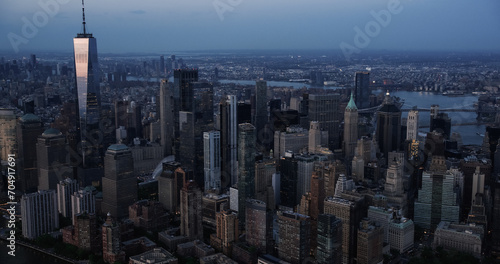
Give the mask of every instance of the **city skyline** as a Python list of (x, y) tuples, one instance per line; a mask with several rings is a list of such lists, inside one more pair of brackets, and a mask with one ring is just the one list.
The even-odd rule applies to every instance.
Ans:
[[(357, 53), (367, 50), (405, 50), (498, 51), (497, 45), (500, 37), (490, 33), (500, 29), (500, 18), (494, 12), (500, 8), (500, 3), (491, 0), (480, 5), (466, 1), (442, 1), (438, 3), (432, 1), (388, 0), (366, 1), (351, 3), (345, 0), (332, 2), (319, 0), (291, 4), (283, 1), (268, 3), (263, 1), (219, 0), (196, 3), (189, 1), (178, 3), (153, 0), (145, 2), (119, 2), (112, 0), (104, 2), (86, 1), (87, 30), (99, 39), (100, 50), (105, 53), (151, 52), (156, 53), (165, 53), (177, 51), (212, 50), (322, 49), (350, 51), (354, 48)], [(81, 1), (49, 0), (38, 1), (30, 0), (29, 3), (6, 2), (0, 13), (1, 52), (60, 51), (71, 51), (70, 37), (77, 31), (81, 31)]]

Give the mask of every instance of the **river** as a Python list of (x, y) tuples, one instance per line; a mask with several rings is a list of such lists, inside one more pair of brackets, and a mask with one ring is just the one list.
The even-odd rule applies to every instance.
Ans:
[[(59, 263), (63, 264), (67, 264), (68, 262), (63, 261), (45, 254), (39, 252), (22, 246), (20, 245), (16, 245), (15, 256), (12, 256), (8, 254), (7, 242), (3, 240), (0, 240), (0, 262), (4, 264), (24, 264), (28, 263), (47, 264)], [(0, 227), (7, 227), (6, 219), (2, 215), (0, 218)]]

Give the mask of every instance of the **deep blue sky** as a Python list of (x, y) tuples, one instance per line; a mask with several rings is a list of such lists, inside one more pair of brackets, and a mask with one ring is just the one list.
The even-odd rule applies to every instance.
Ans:
[[(369, 21), (374, 21), (370, 11), (387, 10), (390, 2), (396, 0), (145, 0), (139, 1), (117, 0), (86, 0), (87, 29), (97, 38), (99, 52), (141, 52), (168, 53), (174, 51), (228, 49), (339, 49), (339, 45), (343, 42), (354, 46), (355, 26), (363, 30)], [(391, 21), (374, 36), (369, 38), (371, 42), (362, 50), (500, 50), (500, 0), (400, 0), (401, 13), (391, 15)], [(0, 9), (0, 50), (14, 51), (8, 36), (18, 36), (25, 39), (17, 39), (19, 52), (28, 52), (32, 50), (61, 51), (72, 51), (72, 37), (82, 30), (81, 21), (81, 0), (1, 0)], [(39, 21), (38, 32), (29, 35), (23, 34), (24, 20), (32, 21), (38, 15)], [(42, 13), (48, 14), (38, 3), (58, 3), (56, 12), (45, 21)], [(232, 8), (219, 16), (215, 6)]]

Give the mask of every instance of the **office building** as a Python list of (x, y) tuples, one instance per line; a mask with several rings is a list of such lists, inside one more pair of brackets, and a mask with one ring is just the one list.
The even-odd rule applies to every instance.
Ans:
[(57, 185), (57, 193), (58, 209), (59, 213), (61, 213), (63, 217), (67, 217), (72, 218), (74, 213), (72, 210), (71, 201), (71, 196), (79, 190), (79, 185), (77, 181), (72, 179), (67, 178), (67, 179), (60, 181)]
[(383, 228), (377, 226), (368, 219), (363, 219), (360, 225), (357, 235), (357, 263), (362, 264), (375, 264), (379, 263), (383, 261), (383, 244), (384, 232)]
[(285, 132), (275, 131), (274, 138), (274, 150), (273, 154), (275, 159), (279, 159), (280, 157), (284, 156), (286, 151), (291, 151), (294, 153), (303, 153), (307, 152), (309, 141), (309, 135), (308, 131), (300, 127), (294, 126), (296, 127), (287, 127)]
[(81, 153), (83, 166), (86, 168), (93, 168), (97, 167), (101, 160), (99, 150), (101, 141), (96, 143), (91, 132), (94, 129), (99, 129), (100, 111), (101, 102), (100, 93), (100, 69), (98, 61), (97, 46), (96, 40), (91, 33), (87, 33), (86, 28), (85, 15), (83, 12), (83, 32), (78, 34), (73, 40), (74, 46), (75, 69), (77, 108), (77, 127), (79, 131), (78, 139), (81, 143), (82, 147)]
[(239, 169), (238, 190), (238, 210), (239, 224), (244, 226), (245, 222), (246, 206), (246, 199), (255, 197), (255, 173), (256, 135), (255, 127), (252, 124), (245, 123), (239, 124), (238, 147), (238, 165)]
[(110, 146), (106, 152), (104, 162), (105, 174), (102, 180), (103, 188), (103, 192), (102, 213), (104, 214), (109, 212), (118, 219), (128, 216), (128, 207), (137, 201), (137, 179), (133, 176), (134, 166), (131, 150), (126, 146), (122, 144), (116, 144)]
[(175, 138), (174, 115), (174, 98), (172, 87), (171, 88), (167, 80), (161, 80), (160, 87), (160, 96), (159, 100), (160, 108), (160, 124), (161, 134), (160, 138), (163, 151), (163, 156), (167, 156), (173, 153), (172, 149)]
[(120, 227), (116, 221), (112, 218), (111, 213), (107, 213), (107, 218), (105, 222), (102, 226), (102, 253), (104, 261), (109, 263), (113, 263), (118, 261), (125, 262), (125, 252), (122, 250), (121, 235)]
[(65, 136), (58, 130), (53, 128), (49, 128), (42, 133), (38, 138), (36, 145), (38, 176), (38, 189), (43, 190), (56, 189), (57, 183), (63, 179), (73, 177), (73, 171), (69, 164), (68, 155), (69, 157), (68, 147)]
[(352, 93), (347, 106), (344, 112), (344, 150), (346, 162), (350, 162), (353, 157), (354, 157), (355, 153), (355, 149), (357, 145), (358, 135), (358, 110), (354, 101), (353, 95)]
[(216, 213), (220, 211), (221, 207), (229, 204), (229, 196), (225, 194), (218, 194), (215, 192), (206, 192), (202, 198), (202, 220), (204, 227), (210, 228), (216, 230)]
[(180, 231), (181, 235), (185, 236), (191, 239), (203, 239), (202, 214), (202, 192), (194, 181), (189, 181), (185, 183), (183, 188), (180, 192), (180, 210), (181, 222)]
[(263, 147), (267, 145), (271, 142), (272, 130), (266, 129), (266, 125), (268, 122), (267, 99), (267, 93), (268, 91), (267, 86), (267, 82), (263, 80), (257, 80), (255, 90), (255, 113), (252, 120), (253, 120), (252, 124), (255, 126), (256, 136), (257, 145)]
[(245, 226), (246, 236), (246, 241), (250, 246), (254, 246), (260, 254), (267, 253), (272, 247), (272, 217), (267, 210), (266, 203), (258, 200), (252, 199), (247, 199), (246, 203), (246, 222)]
[(398, 151), (400, 147), (401, 137), (401, 112), (398, 106), (394, 102), (388, 93), (387, 93), (381, 108), (379, 110), (376, 115), (377, 115), (376, 139), (378, 143), (381, 154), (382, 152), (387, 159), (388, 153), (392, 151)]
[(237, 128), (238, 128), (237, 111), (238, 105), (235, 95), (229, 95), (225, 98), (223, 98), (220, 104), (220, 117), (221, 149), (221, 185), (222, 189), (226, 189), (237, 183), (238, 178), (237, 163), (237, 137), (238, 133)]
[(57, 208), (57, 199), (56, 192), (53, 190), (43, 191), (45, 190), (23, 195), (20, 202), (21, 207), (22, 227), (22, 235), (26, 238), (32, 240), (42, 235), (50, 233), (59, 228), (59, 214)]
[(2, 108), (0, 111), (0, 159), (6, 161), (4, 160), (8, 160), (9, 154), (15, 154), (16, 138), (17, 134), (16, 133), (17, 120), (16, 109)]
[(370, 99), (371, 91), (369, 86), (370, 80), (370, 72), (356, 72), (355, 75), (355, 82), (354, 93), (355, 101), (356, 105), (362, 109), (371, 107), (370, 106)]
[(321, 148), (326, 147), (324, 148), (328, 147), (328, 133), (327, 131), (323, 131), (320, 129), (320, 125), (318, 121), (311, 121), (310, 124), (309, 128), (308, 143), (308, 152), (313, 154), (318, 153), (320, 152)]
[(180, 163), (176, 162), (164, 162), (162, 165), (162, 173), (158, 177), (158, 182), (159, 202), (171, 213), (175, 213), (179, 211), (180, 191), (183, 185), (183, 179), (180, 177), (182, 169)]
[(338, 264), (342, 263), (342, 221), (338, 218), (333, 215), (329, 214), (319, 214), (317, 222), (317, 241), (316, 258), (318, 264), (329, 264), (331, 263)]
[(485, 233), (485, 230), (483, 226), (477, 226), (473, 224), (464, 224), (452, 223), (445, 221), (441, 221), (438, 225), (434, 233), (433, 248), (440, 247), (449, 250), (454, 250), (471, 254), (478, 258), (482, 258), (483, 241)]
[(278, 252), (279, 258), (290, 263), (295, 264), (303, 263), (303, 261), (310, 255), (310, 231), (311, 226), (309, 217), (297, 213), (280, 211), (277, 213), (278, 217), (279, 235)]
[(418, 192), (418, 199), (415, 203), (414, 211), (415, 209), (414, 218), (415, 224), (426, 229), (433, 229), (442, 221), (455, 222), (459, 222), (459, 216), (460, 208), (458, 204), (457, 195), (454, 184), (454, 178), (452, 174), (448, 172), (430, 171), (425, 171), (422, 176), (422, 187)]
[(232, 249), (232, 245), (238, 240), (239, 234), (239, 227), (237, 214), (235, 211), (225, 208), (221, 208), (220, 212), (216, 212), (216, 234), (212, 234), (210, 240), (213, 247), (221, 251), (226, 255), (231, 255)]
[(203, 132), (204, 148), (204, 180), (205, 184), (204, 187), (205, 191), (213, 190), (217, 193), (221, 191), (221, 156), (220, 149), (221, 151), (220, 132), (218, 131)]
[(40, 136), (44, 130), (43, 124), (39, 116), (31, 114), (26, 114), (18, 119), (17, 128), (17, 154), (15, 151), (9, 154), (16, 154), (17, 175), (16, 188), (24, 193), (34, 192), (38, 189), (37, 160), (36, 145), (38, 136)]
[(74, 192), (71, 196), (71, 209), (72, 213), (73, 223), (75, 223), (77, 214), (84, 214), (86, 213), (91, 214), (95, 214), (96, 212), (96, 205), (95, 196), (90, 189), (91, 188), (85, 188), (85, 189)]
[(320, 125), (320, 129), (324, 131), (328, 131), (328, 148), (331, 150), (338, 149), (340, 145), (339, 142), (339, 129), (340, 121), (339, 106), (339, 102), (340, 94), (333, 94), (317, 95), (311, 94), (313, 95), (309, 95), (309, 106), (308, 111), (309, 117), (309, 121), (318, 121)]
[(408, 114), (407, 121), (407, 129), (406, 140), (410, 141), (413, 140), (417, 140), (418, 132), (418, 128), (419, 128), (418, 124), (419, 120), (419, 112), (416, 110), (410, 110)]
[(431, 115), (430, 126), (430, 132), (436, 131), (437, 132), (443, 134), (443, 135), (445, 139), (449, 139), (450, 138), (451, 128), (451, 117), (450, 119), (447, 113), (438, 113), (435, 115)]

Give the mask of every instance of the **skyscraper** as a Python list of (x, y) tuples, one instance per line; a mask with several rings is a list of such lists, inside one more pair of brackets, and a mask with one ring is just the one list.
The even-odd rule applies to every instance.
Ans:
[(329, 214), (321, 214), (318, 216), (317, 231), (317, 245), (316, 258), (318, 264), (329, 264), (331, 263), (338, 264), (342, 263), (342, 221), (338, 218), (333, 215)]
[(377, 226), (368, 219), (364, 218), (361, 223), (358, 231), (357, 254), (357, 263), (362, 264), (373, 264), (380, 263), (383, 259), (383, 251), (382, 251), (384, 239), (384, 230), (379, 226)]
[(183, 179), (179, 179), (177, 176), (181, 174), (176, 173), (176, 169), (180, 169), (180, 163), (174, 162), (166, 162), (162, 164), (163, 169), (162, 172), (158, 178), (158, 183), (159, 201), (170, 213), (174, 213), (178, 211), (179, 199), (180, 194), (179, 193), (180, 189), (179, 186), (182, 186)]
[(50, 233), (59, 228), (59, 216), (57, 208), (57, 202), (56, 193), (53, 189), (48, 191), (41, 191), (23, 195), (20, 202), (21, 206), (22, 228), (22, 233), (25, 238), (34, 239), (44, 234)]
[(17, 120), (15, 109), (0, 109), (0, 160), (8, 160), (9, 154), (13, 154), (15, 149), (16, 141), (16, 127), (17, 123), (16, 118)]
[(238, 212), (239, 222), (240, 226), (245, 224), (246, 205), (246, 199), (255, 197), (255, 157), (256, 149), (255, 151), (256, 141), (255, 128), (252, 124), (245, 123), (239, 124), (238, 147), (238, 165), (239, 169), (238, 190)]
[(59, 181), (73, 176), (72, 170), (69, 164), (66, 137), (58, 130), (53, 128), (49, 128), (42, 133), (42, 135), (38, 136), (36, 147), (38, 174), (38, 190), (44, 190), (55, 189), (57, 184)]
[(246, 221), (245, 230), (247, 234), (246, 236), (246, 240), (249, 245), (256, 247), (260, 254), (266, 253), (271, 247), (272, 233), (272, 218), (267, 209), (266, 203), (258, 200), (252, 199), (247, 199), (246, 203)]
[(358, 133), (358, 110), (354, 102), (354, 98), (352, 92), (351, 94), (350, 101), (345, 109), (344, 114), (344, 150), (345, 154), (346, 162), (350, 162), (354, 156), (354, 152), (357, 145)]
[(409, 114), (408, 112), (407, 125), (407, 131), (406, 140), (410, 141), (413, 140), (417, 140), (418, 131), (419, 113), (417, 110), (410, 110)]
[(121, 242), (120, 226), (117, 223), (112, 217), (110, 213), (107, 213), (107, 218), (105, 222), (102, 227), (102, 246), (103, 246), (102, 250), (104, 262), (105, 261), (109, 263), (120, 262), (125, 262), (125, 253), (122, 249)]
[(174, 107), (173, 92), (170, 88), (167, 80), (162, 80), (160, 86), (160, 119), (161, 139), (161, 143), (164, 152), (164, 156), (172, 155), (172, 145), (174, 141), (175, 130), (174, 127)]
[(62, 216), (72, 218), (74, 214), (72, 211), (71, 201), (71, 197), (74, 193), (78, 191), (79, 187), (78, 181), (67, 178), (67, 179), (60, 181), (57, 185), (57, 192), (58, 208), (59, 214), (60, 212)]
[(401, 111), (396, 105), (393, 100), (388, 93), (387, 93), (382, 106), (377, 113), (376, 139), (378, 143), (381, 151), (387, 159), (388, 153), (392, 151), (397, 151), (399, 147), (401, 135)]
[(128, 216), (128, 206), (132, 205), (137, 199), (137, 181), (133, 174), (134, 168), (132, 154), (129, 148), (122, 144), (116, 144), (109, 147), (106, 153), (104, 162), (105, 174), (102, 180), (103, 188), (103, 192), (102, 213), (110, 213), (118, 218), (122, 218)]
[(370, 102), (369, 97), (371, 93), (369, 86), (370, 79), (369, 76), (370, 72), (356, 72), (355, 77), (355, 86), (354, 90), (355, 102), (358, 107), (362, 109), (370, 107)]
[(280, 212), (277, 213), (278, 217), (279, 233), (280, 237), (278, 247), (279, 258), (293, 264), (303, 263), (306, 257), (308, 257), (310, 253), (310, 236), (311, 226), (309, 217), (297, 213), (289, 212)]
[(340, 117), (338, 109), (340, 94), (331, 94), (317, 95), (311, 94), (313, 95), (309, 95), (309, 106), (308, 110), (309, 116), (309, 121), (318, 121), (320, 125), (320, 129), (324, 131), (328, 131), (328, 149), (333, 150), (339, 148), (339, 131)]
[(17, 142), (18, 146), (17, 150), (16, 161), (18, 168), (18, 182), (19, 184), (18, 189), (23, 192), (35, 192), (38, 186), (37, 165), (36, 144), (38, 136), (40, 136), (44, 130), (42, 121), (38, 116), (31, 114), (27, 114), (19, 118), (17, 126)]
[(256, 80), (255, 99), (255, 113), (253, 117), (253, 122), (252, 122), (255, 127), (257, 144), (260, 146), (263, 146), (270, 143), (271, 141), (272, 134), (270, 130), (268, 131), (264, 129), (268, 121), (267, 104), (267, 82), (263, 80)]
[(205, 191), (212, 190), (216, 190), (216, 192), (220, 192), (221, 188), (221, 157), (220, 152), (221, 148), (220, 143), (220, 132), (218, 131), (203, 132), (204, 148), (204, 169)]
[(221, 208), (220, 212), (216, 212), (216, 234), (211, 234), (211, 244), (221, 248), (222, 252), (226, 255), (230, 255), (232, 250), (233, 243), (237, 241), (239, 236), (239, 227), (238, 222), (237, 213), (229, 209)]
[(203, 235), (202, 220), (202, 192), (194, 181), (190, 181), (185, 183), (183, 188), (180, 193), (180, 212), (181, 220), (180, 231), (181, 235), (185, 236), (191, 239), (202, 239)]
[(318, 121), (312, 121), (310, 122), (308, 139), (309, 141), (308, 148), (308, 152), (314, 154), (319, 152), (321, 147), (327, 147), (328, 143), (328, 133), (327, 131), (323, 131), (320, 129), (320, 125)]
[(220, 120), (221, 142), (221, 151), (222, 155), (221, 166), (221, 186), (223, 190), (237, 183), (238, 178), (237, 171), (237, 136), (238, 130), (237, 109), (238, 107), (236, 97), (235, 95), (229, 95), (225, 98), (221, 100), (220, 107)]
[(100, 160), (99, 149), (100, 142), (96, 142), (91, 133), (92, 129), (99, 129), (100, 109), (100, 73), (98, 61), (97, 46), (96, 40), (92, 34), (86, 32), (86, 26), (84, 9), (82, 0), (83, 23), (83, 32), (78, 34), (74, 39), (74, 51), (75, 65), (77, 104), (78, 108), (77, 114), (79, 121), (77, 125), (80, 132), (79, 136), (82, 146), (82, 155), (84, 167), (96, 167)]

